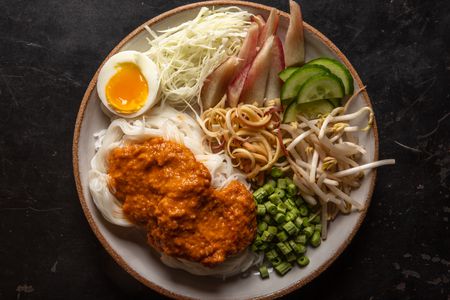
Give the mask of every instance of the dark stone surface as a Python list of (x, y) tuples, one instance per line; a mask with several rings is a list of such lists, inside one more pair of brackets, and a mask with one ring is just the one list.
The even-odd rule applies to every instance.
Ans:
[[(83, 94), (91, 77), (105, 56), (126, 34), (145, 21), (186, 1), (3, 1), (0, 5), (0, 287), (0, 299), (140, 299), (157, 298), (157, 294), (139, 284), (116, 265), (95, 238), (82, 213), (74, 185), (71, 157), (72, 137), (76, 114)], [(450, 247), (449, 236), (450, 200), (449, 196), (450, 150), (450, 88), (450, 2), (446, 0), (430, 1), (406, 0), (354, 0), (348, 1), (306, 0), (302, 2), (305, 20), (327, 35), (348, 56), (367, 86), (375, 108), (380, 134), (380, 158), (397, 158), (397, 166), (380, 169), (371, 208), (363, 225), (351, 244), (334, 264), (317, 279), (291, 296), (304, 299), (450, 299)], [(287, 11), (287, 1), (263, 1)], [(410, 150), (400, 146), (397, 142), (416, 149)]]

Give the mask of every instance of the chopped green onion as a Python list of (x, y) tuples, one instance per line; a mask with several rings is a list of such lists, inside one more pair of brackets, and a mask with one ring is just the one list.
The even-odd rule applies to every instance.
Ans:
[(303, 231), (308, 239), (310, 237), (313, 235), (314, 231), (313, 227), (311, 226), (309, 226), (305, 228), (304, 227)]
[(311, 238), (310, 242), (312, 246), (317, 247), (320, 245), (321, 241), (321, 233), (319, 231), (315, 231)]
[(298, 249), (297, 249), (299, 254), (303, 254), (307, 252), (307, 250), (306, 246), (302, 244), (298, 244), (297, 247), (298, 245)]
[(271, 177), (274, 178), (278, 178), (282, 176), (283, 174), (282, 170), (278, 168), (274, 167), (273, 167), (271, 171)]
[(288, 242), (292, 249), (293, 247), (293, 249), (297, 246), (294, 240), (289, 240)]
[(307, 216), (309, 212), (308, 213), (308, 209), (306, 205), (302, 205), (299, 207), (300, 215), (303, 216)]
[(296, 214), (291, 211), (290, 211), (286, 213), (286, 221), (290, 221), (295, 220), (296, 216)]
[(260, 236), (257, 236), (254, 241), (253, 244), (259, 247), (259, 246), (263, 244), (263, 241), (262, 241)]
[(294, 200), (296, 205), (298, 206), (296, 207), (299, 207), (304, 204), (304, 200), (299, 196), (297, 196)]
[(298, 228), (295, 226), (293, 222), (290, 221), (286, 223), (282, 226), (285, 231), (290, 235), (294, 235), (298, 232)]
[(272, 202), (268, 201), (264, 203), (264, 204), (268, 213), (272, 215), (276, 213), (277, 212), (277, 208)]
[(303, 221), (301, 217), (296, 217), (294, 221), (294, 225), (295, 224), (297, 228), (301, 229), (301, 228), (303, 225)]
[(315, 231), (317, 231), (321, 232), (322, 230), (322, 225), (320, 224), (316, 224), (315, 227)]
[(258, 249), (262, 251), (266, 250), (269, 246), (269, 244), (267, 243), (263, 243), (262, 245), (258, 246)]
[(268, 226), (267, 231), (274, 235), (277, 234), (278, 230), (276, 226)]
[(289, 240), (289, 244), (295, 253), (300, 254), (302, 254), (306, 252), (306, 248), (303, 244), (297, 243), (291, 240), (290, 242)]
[[(251, 246), (252, 251), (260, 253), (264, 253), (264, 259), (273, 266), (276, 272), (281, 275), (286, 274), (292, 267), (293, 262), (296, 261), (301, 268), (309, 264), (309, 258), (304, 255), (307, 251), (307, 243), (314, 247), (318, 247), (321, 243), (321, 235), (322, 229), (320, 211), (319, 206), (314, 206), (307, 204), (298, 194), (298, 188), (290, 178), (284, 177), (281, 169), (276, 168), (272, 168), (271, 173), (272, 179), (266, 181), (264, 185), (256, 190), (253, 194), (256, 202), (256, 210), (258, 217), (257, 235)], [(259, 267), (261, 278), (269, 278), (268, 265), (263, 265)]]
[(286, 259), (288, 262), (292, 262), (296, 260), (297, 258), (297, 256), (292, 252), (290, 253), (287, 255), (286, 254)]
[(287, 236), (286, 232), (282, 231), (276, 234), (276, 235), (279, 241), (282, 242), (283, 242), (288, 239), (288, 234)]
[(271, 260), (270, 259), (271, 264), (275, 267), (280, 264), (282, 263), (282, 261), (281, 257), (277, 256), (275, 257)]
[(288, 199), (284, 201), (284, 203), (287, 207), (289, 210), (293, 210), (294, 208), (297, 209), (295, 204), (293, 200), (289, 198)]
[(264, 242), (269, 242), (273, 239), (274, 235), (270, 232), (268, 231), (264, 231), (261, 236), (261, 240)]
[(295, 207), (294, 208), (290, 210), (294, 215), (295, 213), (295, 217), (299, 216), (300, 214), (299, 210)]
[(287, 190), (287, 194), (292, 196), (295, 195), (296, 195), (297, 191), (297, 186), (296, 188), (295, 184), (288, 184), (286, 190)]
[(274, 193), (278, 195), (280, 199), (284, 198), (286, 194), (284, 190), (277, 187), (278, 188), (276, 188)]
[(267, 266), (263, 265), (259, 268), (260, 275), (262, 279), (269, 278), (269, 274)]
[(284, 242), (280, 242), (276, 244), (276, 245), (281, 252), (285, 255), (286, 255), (292, 251), (292, 249), (289, 245), (289, 244)]
[(287, 187), (287, 183), (286, 179), (282, 178), (279, 178), (277, 181), (277, 188), (282, 189), (286, 189)]
[(281, 198), (276, 192), (272, 194), (269, 197), (270, 202), (272, 202), (272, 203), (277, 205), (277, 204), (281, 203)]
[(276, 181), (272, 179), (268, 180), (266, 184), (270, 184), (275, 190), (276, 186)]
[(276, 257), (278, 257), (278, 254), (276, 250), (274, 249), (271, 250), (265, 253), (266, 258), (270, 261), (274, 259)]
[(258, 204), (257, 207), (257, 215), (262, 216), (264, 216), (266, 213), (266, 207), (262, 204)]
[(272, 193), (275, 191), (275, 187), (271, 184), (270, 183), (266, 183), (262, 188), (266, 191), (268, 195), (274, 194)]
[(268, 194), (265, 189), (261, 188), (258, 188), (253, 194), (255, 200), (259, 203), (261, 203), (268, 195)]
[(262, 232), (266, 230), (268, 226), (268, 224), (266, 222), (262, 221), (263, 222), (259, 222), (257, 228), (258, 232)]
[(287, 208), (284, 203), (280, 203), (277, 205), (277, 209), (279, 213), (286, 213), (286, 210)]
[(309, 219), (305, 217), (305, 218), (302, 219), (303, 223), (302, 221), (303, 224), (301, 224), (305, 227), (306, 227), (310, 226)]
[(281, 213), (277, 213), (274, 218), (277, 223), (280, 224), (285, 222), (286, 218), (286, 216), (285, 215)]
[(309, 263), (309, 258), (306, 256), (301, 256), (301, 257), (297, 259), (297, 263), (298, 263), (300, 267), (304, 267), (308, 265)]
[[(266, 222), (268, 224), (272, 224), (273, 222), (270, 216), (271, 215), (265, 214), (262, 220), (262, 221)], [(267, 212), (267, 208), (266, 206), (266, 210)]]
[(306, 235), (302, 234), (298, 235), (297, 235), (295, 239), (295, 242), (298, 243), (302, 244), (306, 244), (307, 239)]
[(287, 262), (283, 262), (273, 268), (282, 276), (286, 274), (292, 267), (293, 266), (289, 263)]

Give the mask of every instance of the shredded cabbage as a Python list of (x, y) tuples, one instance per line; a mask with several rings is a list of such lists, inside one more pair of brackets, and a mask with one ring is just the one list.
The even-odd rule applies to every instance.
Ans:
[(229, 57), (237, 54), (247, 33), (251, 14), (237, 7), (213, 8), (202, 7), (195, 18), (178, 26), (161, 31), (159, 36), (146, 25), (146, 29), (154, 39), (147, 39), (151, 48), (145, 52), (155, 63), (160, 71), (161, 93), (161, 101), (167, 101), (173, 106), (181, 107), (186, 103), (193, 104), (198, 101), (203, 83), (210, 73)]

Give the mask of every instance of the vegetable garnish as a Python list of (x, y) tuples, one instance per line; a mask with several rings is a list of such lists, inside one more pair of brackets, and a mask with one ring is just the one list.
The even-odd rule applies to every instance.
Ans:
[(289, 67), (303, 64), (305, 59), (304, 31), (303, 26), (303, 19), (300, 5), (294, 1), (290, 0), (289, 2), (290, 8), (290, 20), (288, 28), (286, 34), (285, 43), (286, 65)]
[[(351, 134), (360, 131), (366, 131), (371, 128), (373, 120), (373, 113), (370, 107), (364, 107), (353, 113), (346, 113), (348, 106), (333, 109), (331, 113), (323, 116), (319, 119), (309, 120), (301, 115), (297, 115), (298, 121), (279, 126), (286, 138), (286, 144), (289, 155), (286, 161), (278, 164), (284, 171), (291, 169), (294, 173), (293, 180), (299, 188), (300, 195), (310, 204), (316, 204), (316, 198), (322, 204), (323, 227), (323, 237), (326, 238), (326, 220), (335, 218), (338, 212), (348, 213), (354, 208), (360, 210), (364, 207), (350, 196), (352, 190), (359, 187), (364, 174), (362, 171), (378, 167), (383, 165), (394, 164), (395, 160), (391, 159), (368, 163), (360, 165), (359, 161), (366, 154), (366, 150), (358, 144), (358, 139)], [(351, 121), (364, 115), (368, 118), (367, 126), (361, 126), (350, 125)]]
[(313, 119), (331, 112), (333, 108), (341, 106), (344, 98), (350, 96), (353, 92), (353, 79), (350, 73), (345, 66), (336, 60), (328, 58), (317, 58), (300, 67), (289, 67), (279, 73), (279, 77), (284, 81), (281, 91), (281, 98), (282, 102), (286, 107), (286, 112), (283, 119), (285, 123), (291, 122), (296, 120), (296, 115), (302, 114), (309, 119)]
[(297, 188), (291, 178), (283, 176), (282, 170), (277, 168), (271, 168), (271, 177), (267, 179), (264, 184), (255, 191), (253, 195), (257, 204), (258, 226), (257, 230), (258, 234), (251, 247), (254, 252), (263, 254), (265, 258), (263, 265), (260, 268), (260, 275), (263, 279), (269, 277), (267, 266), (272, 266), (279, 275), (284, 275), (291, 270), (296, 261), (299, 267), (305, 267), (310, 262), (306, 254), (308, 245), (314, 247), (318, 247), (321, 242), (321, 235), (322, 231), (320, 206), (307, 204), (297, 193)]
[(245, 173), (248, 179), (256, 177), (259, 173), (269, 169), (278, 159), (281, 154), (281, 147), (274, 130), (279, 124), (280, 118), (276, 109), (274, 110), (279, 99), (267, 103), (274, 105), (267, 107), (259, 107), (249, 104), (240, 105), (233, 108), (226, 108), (223, 101), (215, 107), (205, 111), (198, 120), (205, 134), (205, 138), (209, 147), (216, 148), (217, 145), (223, 146), (223, 150), (232, 160), (233, 166), (238, 168)]
[(229, 57), (236, 55), (239, 51), (250, 24), (250, 13), (237, 7), (228, 7), (212, 9), (203, 6), (197, 16), (193, 19), (178, 26), (161, 31), (159, 35), (146, 26), (153, 39), (147, 39), (151, 49), (144, 53), (154, 61), (161, 71), (161, 91), (162, 101), (166, 101), (175, 106), (184, 106), (185, 102), (194, 104), (198, 101), (203, 83), (210, 73), (214, 70)]

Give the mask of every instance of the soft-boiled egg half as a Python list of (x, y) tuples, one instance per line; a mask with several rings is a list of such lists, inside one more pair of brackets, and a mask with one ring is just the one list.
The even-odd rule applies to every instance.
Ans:
[(110, 111), (118, 116), (131, 118), (142, 114), (156, 104), (159, 87), (159, 75), (158, 68), (152, 60), (142, 53), (135, 51), (123, 51), (112, 56), (102, 67), (98, 76), (97, 89), (98, 94), (104, 106)]

